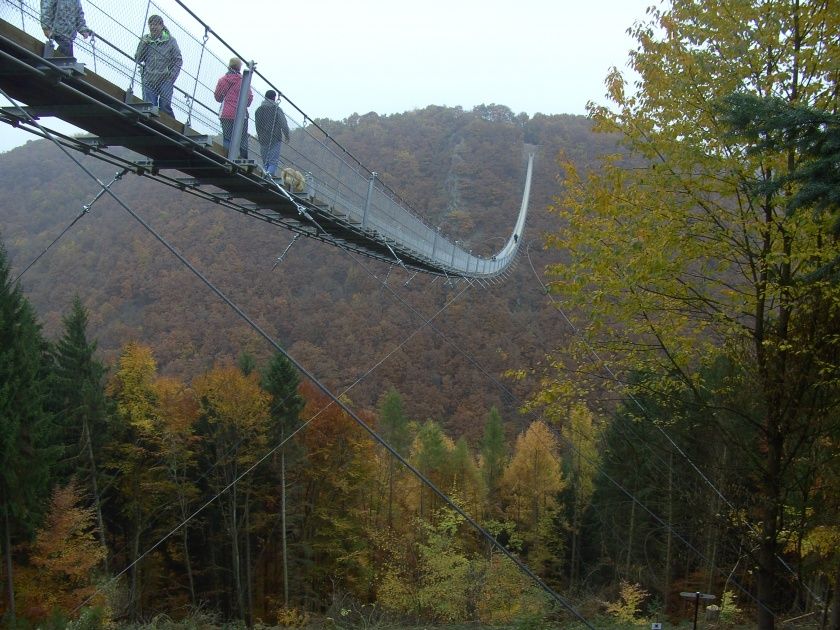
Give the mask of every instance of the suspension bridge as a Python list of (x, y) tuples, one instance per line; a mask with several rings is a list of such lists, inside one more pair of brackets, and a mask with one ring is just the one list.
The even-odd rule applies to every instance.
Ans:
[[(242, 75), (242, 93), (253, 90), (256, 102), (270, 88), (286, 99), (290, 134), (282, 146), (281, 166), (293, 168), (305, 176), (304, 188), (294, 193), (264, 171), (255, 159), (239, 159), (237, 138), (245, 136), (250, 156), (260, 156), (258, 139), (247, 135), (248, 105), (240, 99), (229, 149), (224, 149), (214, 90), (217, 79), (227, 72), (228, 58), (246, 59), (188, 7), (178, 0), (138, 1), (84, 0), (84, 10), (91, 37), (74, 39), (74, 58), (46, 57), (39, 0), (1, 0), (0, 5), (0, 92), (10, 103), (0, 109), (0, 121), (39, 135), (48, 135), (75, 150), (275, 226), (417, 272), (489, 282), (502, 277), (517, 257), (527, 215), (534, 154), (527, 155), (522, 203), (508, 239), (493, 256), (477, 256), (428, 221), (301, 110), (249, 61)], [(151, 15), (161, 15), (180, 48), (183, 64), (173, 87), (172, 116), (140, 98), (142, 66), (134, 57)], [(51, 119), (63, 120), (88, 133), (72, 135), (49, 128)]]

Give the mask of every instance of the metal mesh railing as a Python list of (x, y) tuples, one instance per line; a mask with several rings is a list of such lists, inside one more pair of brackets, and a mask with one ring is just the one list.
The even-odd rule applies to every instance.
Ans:
[[(282, 143), (280, 167), (289, 166), (305, 174), (308, 192), (343, 213), (364, 229), (376, 230), (375, 237), (392, 241), (435, 262), (438, 266), (471, 275), (494, 275), (507, 267), (517, 248), (513, 237), (495, 257), (489, 259), (473, 256), (445, 237), (355, 158), (291, 101), (258, 68), (251, 74), (251, 85), (254, 95), (249, 114), (248, 132), (254, 133), (254, 112), (270, 88), (286, 99), (282, 104), (290, 129), (289, 141)], [(143, 94), (143, 67), (135, 58), (141, 38), (149, 32), (148, 17), (159, 14), (179, 49), (182, 65), (172, 87), (171, 106), (173, 116), (200, 133), (215, 137), (221, 136), (220, 107), (214, 96), (217, 81), (227, 72), (229, 58), (241, 58), (245, 67), (250, 60), (234, 49), (190, 8), (178, 0), (82, 0), (88, 28), (94, 33), (88, 38), (77, 36), (74, 42), (74, 56), (97, 74), (140, 98)], [(46, 39), (41, 27), (41, 0), (0, 0), (0, 17), (37, 38)], [(261, 151), (256, 137), (248, 135), (248, 156), (260, 163)], [(159, 60), (147, 57), (146, 72)]]

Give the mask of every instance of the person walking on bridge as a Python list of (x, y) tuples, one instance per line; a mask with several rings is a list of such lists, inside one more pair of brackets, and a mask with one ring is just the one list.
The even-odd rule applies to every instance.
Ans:
[[(220, 119), (223, 136), (223, 144), (225, 151), (229, 152), (237, 110), (238, 102), (242, 84), (242, 77), (240, 73), (242, 66), (242, 61), (237, 58), (232, 58), (229, 63), (228, 72), (219, 79), (214, 94), (215, 100), (221, 104)], [(247, 107), (251, 104), (253, 97), (253, 91), (249, 89), (239, 153), (241, 159), (248, 159), (248, 116)]]
[(181, 70), (183, 62), (179, 46), (166, 27), (163, 18), (159, 15), (153, 15), (148, 18), (149, 33), (143, 36), (138, 45), (135, 56), (136, 62), (141, 65), (141, 76), (143, 100), (159, 107), (159, 110), (165, 112), (174, 117), (172, 106), (172, 100), (175, 82)]
[(273, 90), (268, 90), (265, 94), (265, 99), (255, 112), (255, 124), (257, 136), (261, 146), (264, 171), (273, 178), (279, 163), (282, 139), (288, 143), (290, 130), (284, 113), (275, 100), (277, 93)]
[(80, 0), (41, 0), (41, 25), (45, 36), (49, 39), (55, 41), (58, 46), (55, 56), (66, 57), (74, 57), (73, 43), (77, 34), (81, 34), (85, 39), (93, 33), (87, 26)]

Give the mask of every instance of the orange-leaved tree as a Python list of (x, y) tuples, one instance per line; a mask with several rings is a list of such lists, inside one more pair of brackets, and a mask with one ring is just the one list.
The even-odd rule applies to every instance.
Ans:
[(72, 479), (67, 485), (58, 487), (54, 490), (50, 503), (50, 507), (44, 523), (37, 533), (30, 559), (36, 573), (37, 592), (28, 594), (26, 600), (32, 600), (30, 610), (36, 606), (46, 614), (58, 611), (71, 615), (80, 605), (102, 603), (93, 597), (96, 593), (97, 568), (107, 554), (95, 530), (96, 512), (94, 507), (84, 507), (85, 499), (76, 481)]

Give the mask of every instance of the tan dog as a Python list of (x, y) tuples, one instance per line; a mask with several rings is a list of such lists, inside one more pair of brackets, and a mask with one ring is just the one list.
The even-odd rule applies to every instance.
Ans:
[(289, 167), (284, 167), (280, 173), (280, 177), (285, 187), (291, 192), (299, 193), (305, 191), (306, 181), (304, 175), (299, 171)]

